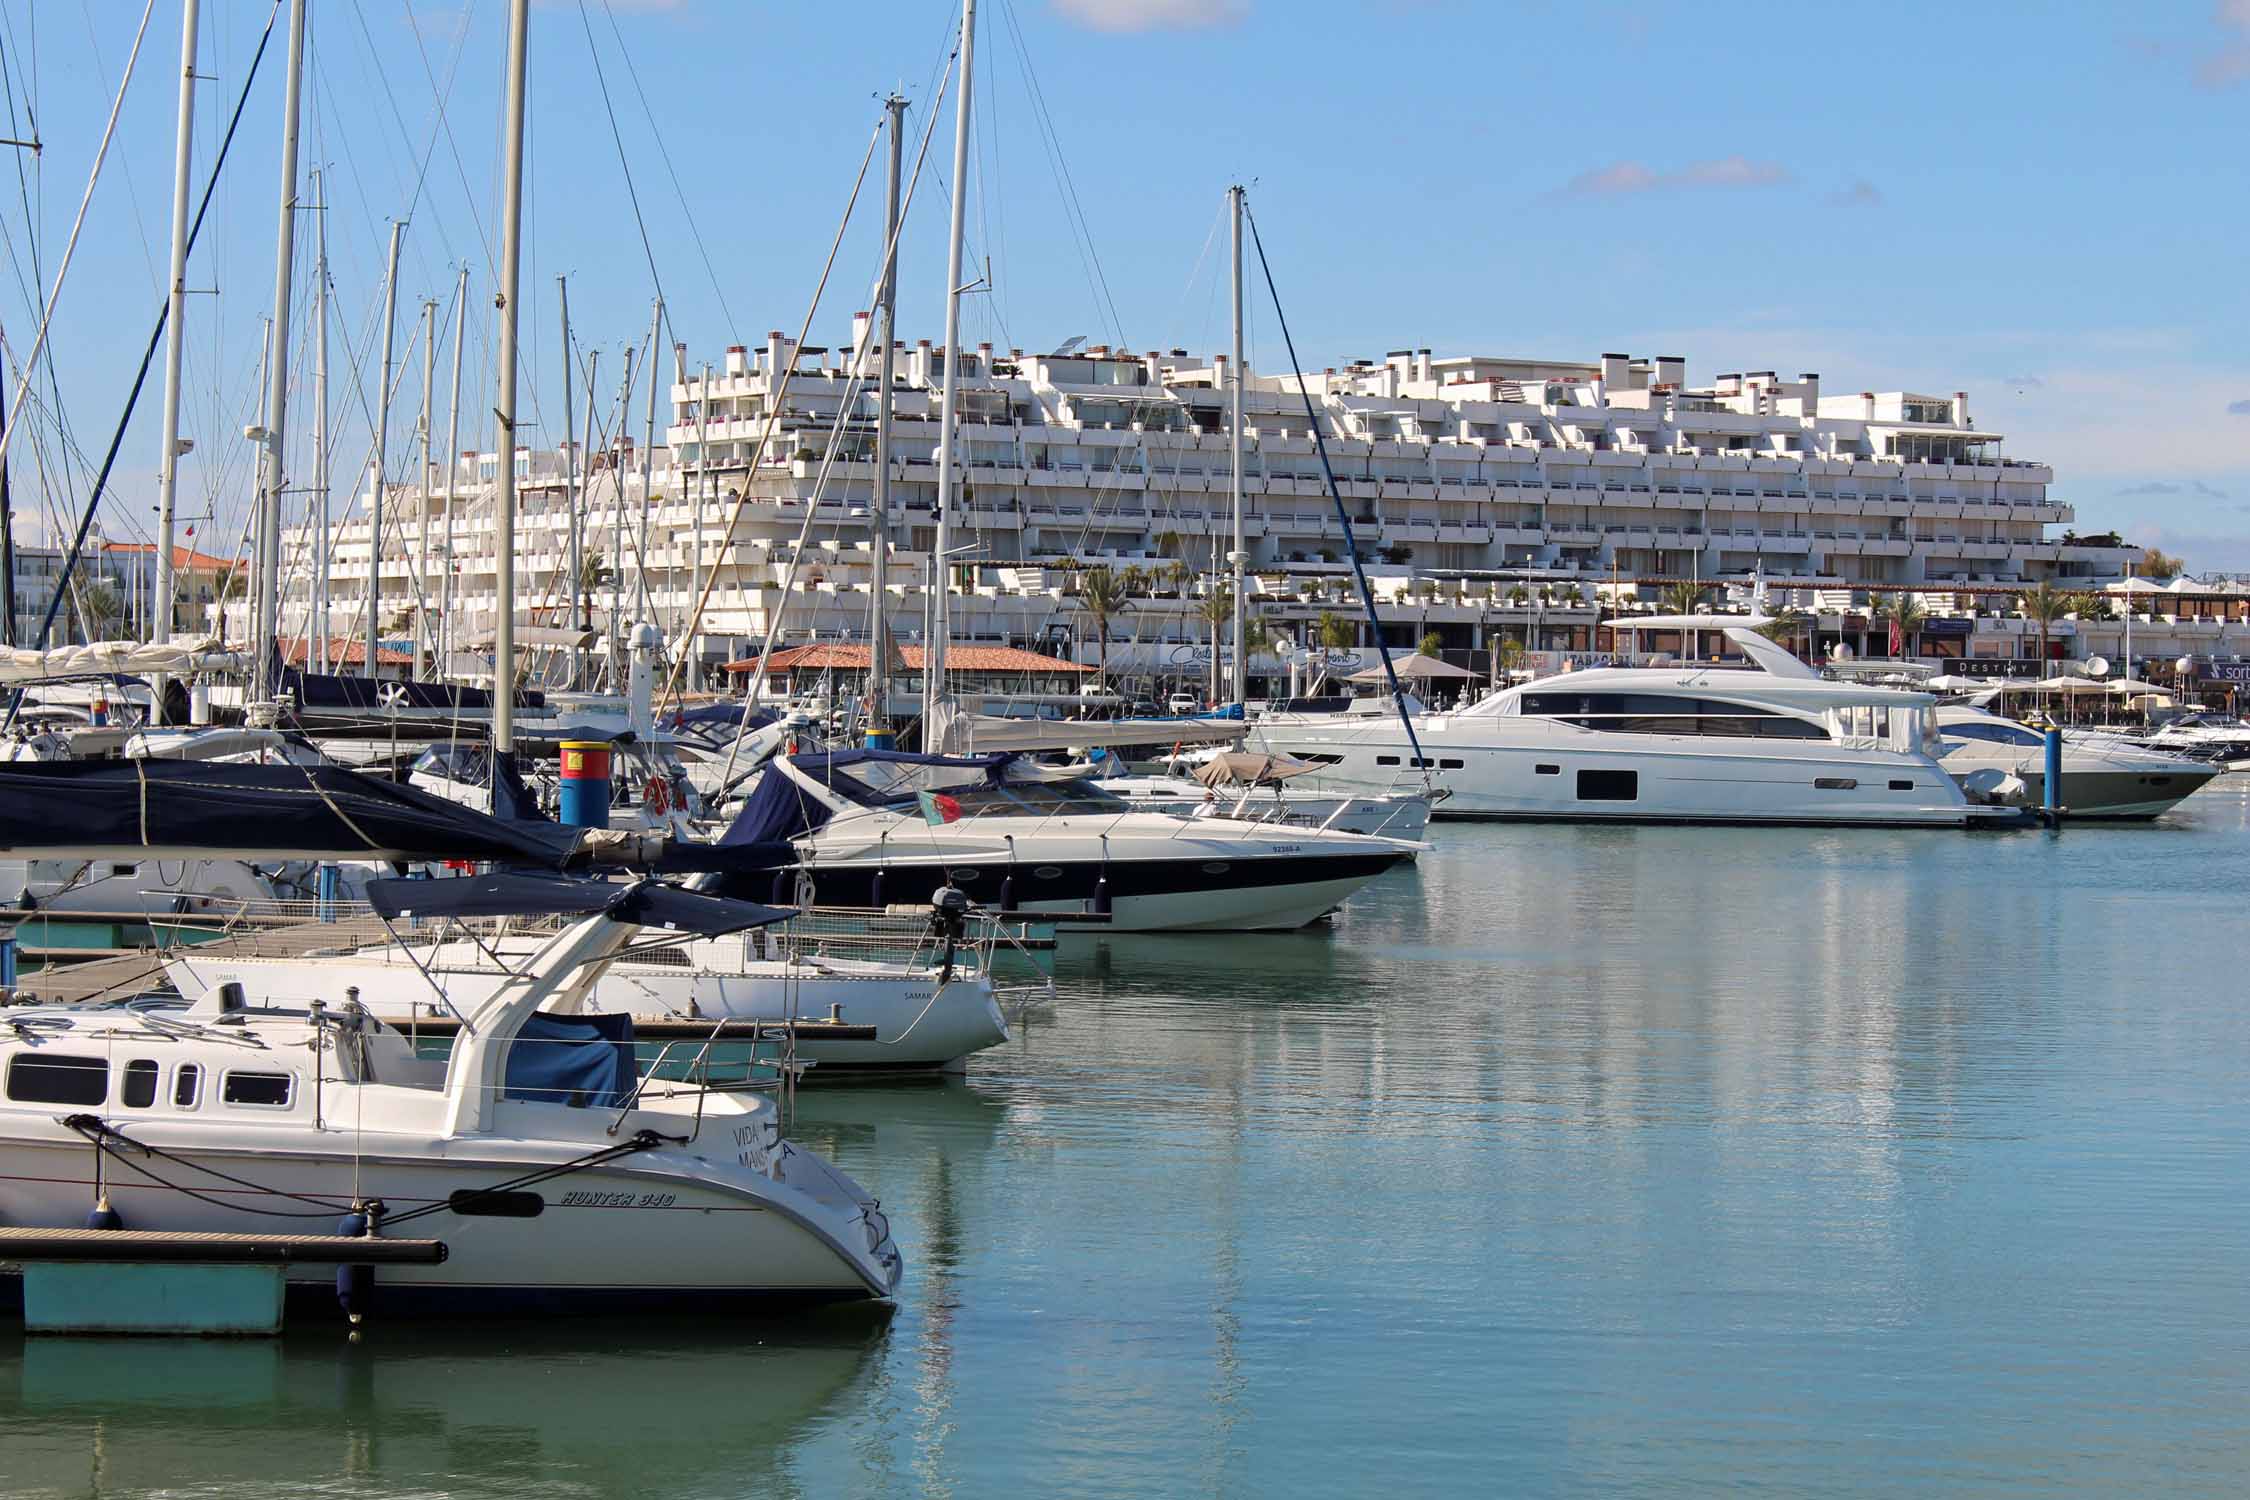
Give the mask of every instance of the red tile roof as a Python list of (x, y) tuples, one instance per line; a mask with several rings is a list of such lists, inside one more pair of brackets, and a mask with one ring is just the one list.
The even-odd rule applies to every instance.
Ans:
[[(947, 668), (959, 672), (1011, 673), (1020, 675), (1092, 673), (1093, 667), (1012, 647), (958, 644), (947, 648)], [(771, 663), (771, 672), (866, 671), (870, 664), (870, 648), (863, 644), (815, 643), (776, 652)], [(904, 669), (916, 671), (923, 667), (923, 649), (917, 645), (902, 645), (897, 649)], [(749, 672), (757, 668), (755, 657), (726, 665), (729, 672)]]
[[(178, 570), (231, 571), (247, 566), (242, 560), (221, 558), (198, 552), (189, 547), (175, 546), (173, 550), (173, 567)], [(157, 544), (104, 542), (101, 549), (104, 553), (125, 554), (154, 554)]]

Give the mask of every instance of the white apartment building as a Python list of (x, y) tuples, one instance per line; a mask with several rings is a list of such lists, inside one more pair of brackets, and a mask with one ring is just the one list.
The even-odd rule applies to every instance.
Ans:
[[(1586, 362), (1455, 356), (1414, 349), (1294, 378), (1253, 372), (1245, 384), (1243, 526), (1259, 613), (1290, 635), (1339, 603), (1346, 545), (1312, 438), (1317, 421), (1361, 551), (1382, 583), (1386, 636), (1475, 650), (1503, 630), (1531, 646), (1590, 649), (1597, 597), (1682, 580), (1743, 582), (1757, 575), (1844, 619), (1867, 592), (1906, 589), (1974, 611), (1978, 593), (2050, 579), (2076, 589), (2120, 578), (2139, 553), (2116, 539), (2050, 535), (2073, 520), (2045, 465), (2006, 454), (2003, 436), (1976, 426), (1966, 393), (1825, 391), (1819, 375), (1748, 371), (1692, 382), (1685, 359), (1608, 354)], [(1225, 359), (1094, 347), (1049, 355), (978, 348), (960, 355), (954, 637), (1096, 654), (1071, 582), (1085, 566), (1139, 569), (1150, 585), (1111, 625), (1113, 659), (1139, 645), (1171, 661), (1210, 632), (1195, 596), (1224, 568), (1232, 532)], [(866, 639), (876, 479), (874, 354), (851, 364), (867, 325), (860, 314), (846, 348), (799, 347), (775, 332), (761, 349), (730, 348), (706, 381), (678, 350), (671, 416), (644, 505), (635, 453), (598, 453), (580, 482), (585, 554), (615, 572), (592, 586), (586, 613), (598, 629), (645, 612), (676, 636), (699, 595), (710, 592), (694, 655), (708, 667), (751, 651), (784, 606), (788, 639)], [(384, 638), (408, 640), (436, 611), (449, 558), (456, 642), (490, 635), (493, 455), (462, 455), (448, 537), (443, 489), (389, 488), (383, 551)], [(935, 532), (937, 410), (944, 355), (925, 341), (895, 347), (888, 618), (900, 640), (919, 638)], [(567, 618), (569, 502), (561, 451), (519, 451), (518, 606), (535, 623)], [(348, 635), (361, 619), (370, 551), (364, 515), (336, 526), (330, 565), (333, 632)], [(312, 538), (288, 537), (287, 628), (305, 630)]]

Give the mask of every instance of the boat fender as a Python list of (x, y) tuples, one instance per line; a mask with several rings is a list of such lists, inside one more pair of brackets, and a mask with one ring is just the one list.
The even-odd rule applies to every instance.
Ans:
[(125, 1226), (121, 1215), (115, 1210), (105, 1192), (99, 1198), (96, 1205), (86, 1216), (84, 1227), (89, 1230), (104, 1231), (122, 1230)]
[[(372, 1306), (375, 1283), (375, 1267), (371, 1264), (341, 1264), (337, 1266), (335, 1282), (338, 1301), (352, 1327), (354, 1339)], [(350, 1238), (372, 1238), (377, 1234), (382, 1205), (377, 1201), (360, 1204), (339, 1220), (336, 1233), (340, 1236)]]
[(999, 911), (1006, 912), (1016, 910), (1015, 893), (1015, 880), (1012, 870), (1004, 877), (1000, 888)]
[(885, 906), (884, 893), (886, 878), (886, 867), (878, 866), (872, 878), (870, 907), (879, 910)]
[(1106, 861), (1102, 866), (1098, 875), (1092, 901), (1093, 914), (1103, 916), (1112, 915), (1112, 898), (1108, 870)]
[(791, 872), (787, 870), (777, 870), (773, 877), (769, 902), (773, 905), (788, 905), (792, 893)]
[(653, 815), (661, 816), (670, 812), (671, 788), (664, 776), (652, 774), (646, 778), (643, 790), (643, 804), (646, 811)]

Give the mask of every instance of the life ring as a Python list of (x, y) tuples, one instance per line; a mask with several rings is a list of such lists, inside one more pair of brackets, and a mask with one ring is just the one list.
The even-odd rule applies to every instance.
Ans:
[(652, 814), (661, 816), (669, 813), (672, 793), (668, 780), (662, 776), (652, 774), (646, 780), (643, 790), (643, 804), (645, 809)]

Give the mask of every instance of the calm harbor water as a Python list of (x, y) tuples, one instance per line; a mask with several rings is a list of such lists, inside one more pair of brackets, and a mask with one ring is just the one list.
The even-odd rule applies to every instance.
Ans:
[(1440, 826), (1438, 851), (1366, 891), (1329, 931), (1279, 937), (1078, 941), (1058, 958), (1059, 995), (959, 1084), (808, 1092), (796, 1133), (881, 1192), (910, 1261), (896, 1313), (772, 1321), (434, 1329), (379, 1325), (361, 1348), (308, 1329), (275, 1346), (28, 1341), (0, 1327), (0, 1488), (12, 1494), (681, 1495), (1668, 1494), (1751, 1487), (1789, 1495), (2227, 1494), (2250, 1488), (2250, 1030), (2240, 997), (2250, 962), (2250, 795), (2222, 786), (2154, 827), (1996, 835)]

